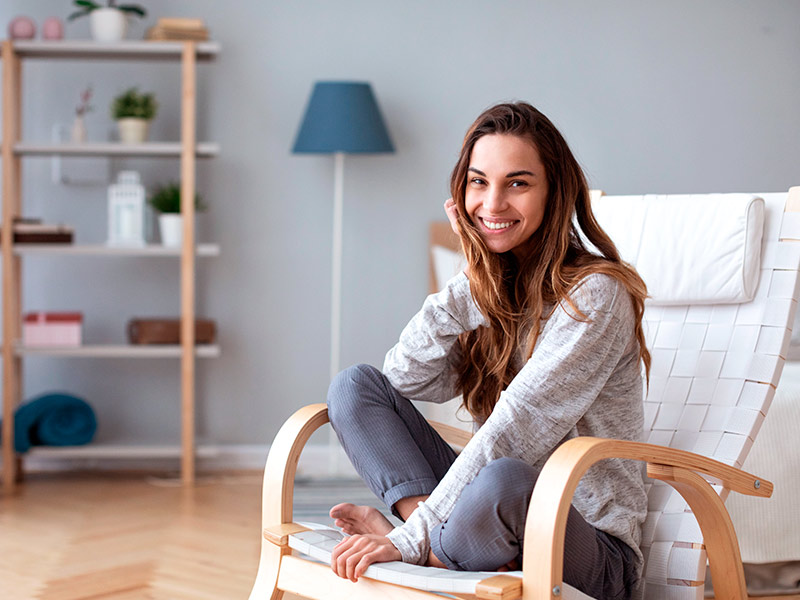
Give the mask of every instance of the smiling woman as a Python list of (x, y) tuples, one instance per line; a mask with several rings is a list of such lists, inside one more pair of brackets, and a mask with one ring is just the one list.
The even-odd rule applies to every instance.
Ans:
[[(335, 377), (328, 394), (328, 417), (346, 452), (368, 486), (404, 524), (396, 528), (373, 507), (339, 504), (330, 511), (336, 525), (351, 535), (338, 544), (331, 556), (332, 569), (339, 576), (357, 580), (370, 564), (395, 560), (459, 570), (488, 571), (514, 568), (520, 564), (527, 507), (542, 465), (561, 443), (579, 435), (638, 440), (643, 422), (641, 366), (650, 367), (641, 324), (646, 287), (634, 270), (621, 262), (615, 246), (593, 218), (586, 180), (561, 134), (545, 116), (526, 103), (496, 105), (483, 113), (469, 129), (451, 177), (451, 199), (444, 208), (463, 246), (469, 266), (428, 299), (387, 354), (382, 371), (366, 365), (354, 366)], [(638, 465), (624, 461), (605, 461), (592, 468), (578, 485), (566, 525), (564, 581), (595, 598), (630, 598), (641, 577), (640, 529), (648, 506)], [(458, 456), (421, 416), (410, 400), (444, 402), (460, 394), (479, 428)]]

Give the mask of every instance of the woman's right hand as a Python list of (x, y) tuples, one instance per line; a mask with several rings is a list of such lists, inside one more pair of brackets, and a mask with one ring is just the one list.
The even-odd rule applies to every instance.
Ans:
[(457, 210), (455, 202), (451, 197), (444, 202), (444, 208), (446, 213), (452, 229), (454, 233), (458, 234), (457, 222), (458, 216)]

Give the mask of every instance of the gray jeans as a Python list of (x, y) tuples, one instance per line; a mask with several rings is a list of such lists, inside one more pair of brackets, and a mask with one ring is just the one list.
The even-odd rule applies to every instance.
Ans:
[[(455, 460), (456, 454), (426, 421), (412, 403), (397, 392), (379, 370), (367, 365), (358, 365), (341, 372), (331, 384), (328, 396), (328, 407), (331, 424), (354, 467), (370, 489), (398, 516), (394, 506), (401, 498), (430, 494)], [(494, 570), (516, 559), (521, 564), (524, 528), (528, 505), (539, 471), (519, 459), (502, 458), (487, 464), (465, 488), (448, 520), (431, 530), (431, 548), (435, 555), (452, 570)], [(636, 576), (635, 554), (624, 542), (593, 527), (572, 507), (567, 521), (564, 563), (564, 581), (595, 598), (629, 598)]]

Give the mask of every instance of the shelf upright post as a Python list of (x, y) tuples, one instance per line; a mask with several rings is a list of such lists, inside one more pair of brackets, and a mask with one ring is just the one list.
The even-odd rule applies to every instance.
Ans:
[(13, 221), (20, 213), (20, 181), (21, 171), (20, 158), (14, 155), (14, 146), (20, 139), (21, 105), (21, 62), (11, 41), (5, 40), (2, 44), (3, 73), (2, 78), (3, 111), (2, 170), (3, 179), (2, 190), (2, 241), (0, 247), (2, 251), (2, 352), (3, 362), (2, 411), (2, 436), (3, 486), (7, 493), (14, 492), (17, 475), (17, 458), (14, 448), (14, 412), (19, 402), (21, 379), (21, 359), (15, 355), (15, 345), (19, 337), (21, 313), (20, 270), (20, 258), (13, 253)]
[(195, 271), (195, 208), (194, 204), (196, 167), (196, 47), (194, 42), (184, 42), (181, 66), (182, 70), (181, 179), (181, 208), (183, 232), (181, 259), (181, 397), (182, 433), (181, 470), (183, 484), (193, 484), (195, 479)]

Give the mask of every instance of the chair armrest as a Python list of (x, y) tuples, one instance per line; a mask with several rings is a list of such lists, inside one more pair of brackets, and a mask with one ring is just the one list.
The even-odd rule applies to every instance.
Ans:
[[(703, 473), (731, 490), (755, 496), (770, 497), (773, 487), (771, 483), (715, 460), (689, 452), (638, 442), (587, 437), (579, 437), (566, 441), (548, 459), (537, 481), (529, 506), (524, 537), (526, 541), (523, 556), (524, 581), (523, 586), (525, 600), (540, 599), (558, 599), (562, 585), (564, 541), (566, 522), (573, 495), (580, 479), (593, 464), (603, 459), (616, 458), (646, 461), (650, 466), (649, 474), (673, 485), (688, 501), (699, 522), (705, 538), (709, 537), (703, 522), (712, 525), (704, 513), (713, 512), (714, 523), (730, 521), (721, 499), (707, 483), (693, 472)], [(707, 542), (709, 558), (714, 573), (712, 549)], [(738, 556), (738, 545), (733, 534), (736, 555)], [(716, 594), (717, 597), (736, 597), (723, 594)]]
[(292, 513), (294, 482), (298, 461), (302, 450), (313, 432), (329, 421), (327, 405), (320, 403), (306, 406), (295, 412), (282, 426), (272, 443), (265, 467), (262, 496), (262, 527), (265, 529), (292, 522)]
[(452, 446), (465, 447), (472, 437), (473, 435), (471, 432), (446, 424), (435, 421), (429, 420), (427, 421), (434, 429), (446, 442)]

